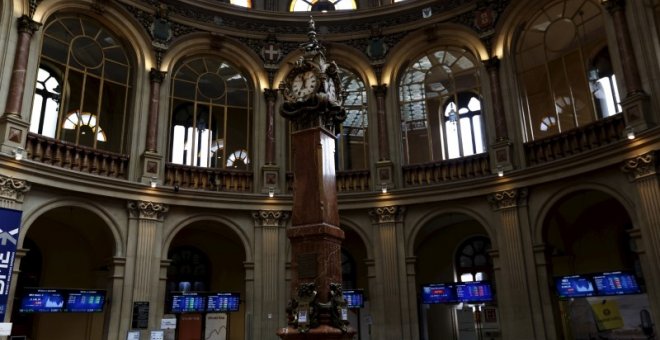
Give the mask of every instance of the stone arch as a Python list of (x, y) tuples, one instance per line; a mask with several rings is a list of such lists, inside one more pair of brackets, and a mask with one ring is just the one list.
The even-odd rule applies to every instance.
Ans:
[(531, 218), (532, 223), (532, 235), (534, 244), (543, 244), (544, 235), (544, 222), (547, 218), (550, 212), (558, 203), (561, 199), (573, 193), (581, 191), (590, 190), (596, 191), (607, 194), (618, 202), (624, 208), (634, 225), (638, 225), (638, 217), (635, 212), (632, 201), (628, 198), (622, 196), (620, 192), (605, 184), (592, 182), (587, 182), (574, 185), (566, 186), (559, 188), (549, 196), (542, 208), (535, 217)]
[(196, 222), (205, 221), (217, 222), (227, 227), (240, 239), (245, 251), (245, 262), (253, 262), (254, 260), (252, 254), (252, 246), (249, 238), (244, 231), (237, 223), (218, 215), (200, 215), (196, 216), (192, 216), (178, 222), (174, 228), (168, 233), (164, 235), (161, 253), (161, 258), (166, 259), (172, 241), (181, 230)]
[(49, 211), (58, 208), (71, 206), (88, 210), (103, 220), (111, 233), (113, 238), (114, 252), (113, 256), (120, 257), (125, 256), (126, 252), (124, 245), (124, 241), (125, 237), (120, 230), (118, 221), (114, 218), (112, 214), (104, 209), (101, 205), (92, 202), (88, 200), (84, 200), (77, 198), (57, 198), (49, 201), (36, 208), (24, 212), (22, 225), (24, 226), (20, 233), (17, 246), (21, 247), (30, 228), (38, 218)]

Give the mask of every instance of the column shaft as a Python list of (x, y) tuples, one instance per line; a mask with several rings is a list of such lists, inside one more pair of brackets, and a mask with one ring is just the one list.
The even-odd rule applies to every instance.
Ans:
[(159, 116), (159, 109), (160, 87), (164, 77), (164, 73), (152, 68), (150, 72), (150, 99), (148, 111), (148, 124), (146, 142), (146, 151), (157, 152), (157, 136)]
[(267, 105), (266, 120), (266, 145), (265, 164), (270, 165), (275, 164), (276, 131), (275, 120), (275, 102), (277, 98), (277, 90), (271, 89), (265, 89), (264, 94), (266, 101)]
[(385, 99), (387, 91), (387, 85), (372, 86), (377, 100), (376, 102), (377, 106), (378, 134), (378, 141), (379, 161), (390, 160), (389, 148), (387, 122)]
[(26, 72), (30, 50), (30, 41), (35, 31), (39, 29), (40, 24), (33, 21), (27, 16), (23, 16), (18, 19), (18, 38), (11, 77), (9, 85), (9, 91), (5, 108), (5, 115), (11, 114), (20, 116), (25, 85)]

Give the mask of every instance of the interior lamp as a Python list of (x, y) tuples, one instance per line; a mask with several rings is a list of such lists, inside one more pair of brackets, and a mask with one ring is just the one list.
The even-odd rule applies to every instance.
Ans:
[(24, 149), (20, 148), (22, 147), (17, 147), (13, 152), (15, 160), (19, 161), (23, 159), (24, 153)]
[(150, 187), (152, 188), (156, 188), (157, 186), (157, 179), (156, 177), (152, 177), (150, 180)]
[(498, 165), (496, 169), (497, 170), (497, 174), (499, 177), (503, 177), (504, 175), (504, 170), (502, 166), (500, 165)]
[(635, 132), (633, 127), (632, 126), (628, 126), (625, 130), (626, 131), (626, 135), (629, 140), (631, 140), (635, 138)]
[(383, 182), (382, 184), (381, 182), (381, 191), (384, 195), (385, 194), (388, 192), (388, 187), (387, 183)]
[(270, 186), (268, 189), (268, 196), (271, 198), (273, 198), (275, 194), (275, 190), (273, 186)]

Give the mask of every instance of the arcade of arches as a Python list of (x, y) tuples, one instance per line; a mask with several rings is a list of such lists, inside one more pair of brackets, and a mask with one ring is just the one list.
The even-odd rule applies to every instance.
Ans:
[[(333, 12), (313, 12), (314, 28), (329, 60), (337, 62), (345, 97), (346, 120), (336, 127), (336, 175), (342, 244), (343, 289), (363, 292), (364, 306), (349, 310), (348, 318), (361, 340), (528, 339), (652, 339), (660, 322), (660, 186), (657, 173), (660, 144), (660, 0), (459, 0), (347, 1)], [(299, 47), (306, 40), (314, 1), (240, 1), (63, 0), (13, 1), (0, 4), (0, 202), (2, 246), (17, 241), (12, 267), (0, 265), (0, 277), (6, 302), (4, 321), (12, 324), (10, 339), (93, 340), (144, 339), (167, 322), (177, 326), (163, 331), (167, 339), (277, 339), (276, 330), (287, 325), (286, 307), (291, 295), (291, 247), (285, 233), (291, 221), (293, 183), (290, 126), (279, 114), (279, 86), (302, 53)], [(236, 292), (240, 297), (237, 311), (173, 310), (183, 293), (193, 297)], [(99, 291), (105, 296), (97, 310), (66, 312), (74, 291)], [(628, 290), (604, 289), (597, 277), (618, 272), (636, 285)], [(69, 300), (41, 306), (27, 300), (65, 291)], [(470, 281), (489, 291), (468, 302), (457, 287), (472, 287)], [(20, 214), (20, 228), (7, 224), (9, 214)], [(603, 306), (613, 316), (604, 321)]]

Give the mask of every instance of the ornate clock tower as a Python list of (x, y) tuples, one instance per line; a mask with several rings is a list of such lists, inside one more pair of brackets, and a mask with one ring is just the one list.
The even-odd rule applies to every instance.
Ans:
[(334, 158), (335, 148), (334, 130), (345, 118), (341, 84), (335, 63), (326, 61), (323, 48), (316, 39), (314, 22), (310, 17), (309, 41), (301, 45), (304, 55), (294, 63), (294, 67), (279, 87), (284, 98), (280, 113), (292, 122), (292, 149), (294, 182), (292, 218), (292, 226), (286, 230), (292, 246), (292, 275), (291, 300), (287, 308), (288, 326), (278, 330), (277, 335), (283, 339), (352, 339), (355, 333), (348, 325), (348, 311), (342, 294), (341, 245), (345, 233), (339, 228)]

